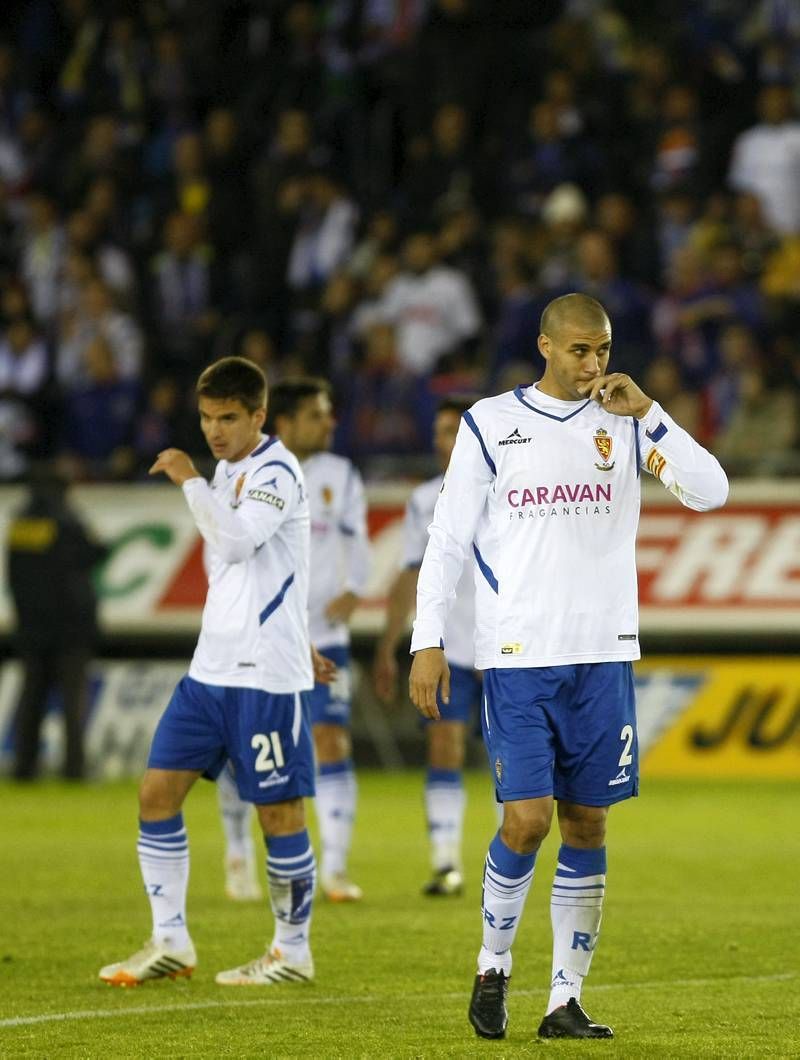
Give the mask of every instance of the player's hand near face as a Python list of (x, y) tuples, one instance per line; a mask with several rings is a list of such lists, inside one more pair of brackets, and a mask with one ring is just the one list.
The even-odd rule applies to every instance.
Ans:
[(348, 622), (359, 601), (358, 595), (350, 591), (347, 591), (330, 600), (325, 610), (325, 616), (328, 621), (334, 624)]
[(437, 701), (437, 691), (441, 685), (441, 695), (443, 702), (449, 703), (450, 691), (450, 671), (442, 648), (424, 648), (415, 653), (409, 680), (410, 698), (420, 712), (426, 717), (436, 720), (441, 719)]
[(578, 386), (578, 391), (592, 400), (596, 401), (607, 411), (616, 415), (640, 418), (646, 414), (653, 402), (626, 373), (612, 373), (600, 376), (591, 381)]
[(147, 474), (154, 475), (162, 471), (176, 485), (181, 486), (189, 479), (200, 476), (191, 459), (185, 452), (175, 448), (170, 448), (159, 453), (157, 458)]

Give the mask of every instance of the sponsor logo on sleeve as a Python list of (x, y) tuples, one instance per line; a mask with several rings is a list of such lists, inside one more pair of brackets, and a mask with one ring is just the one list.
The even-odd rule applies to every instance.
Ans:
[(270, 492), (260, 488), (251, 488), (246, 495), (247, 499), (253, 500), (273, 506), (279, 510), (283, 510), (285, 506), (285, 500)]

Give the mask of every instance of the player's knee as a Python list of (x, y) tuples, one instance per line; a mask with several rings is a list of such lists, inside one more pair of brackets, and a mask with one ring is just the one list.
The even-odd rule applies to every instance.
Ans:
[(305, 826), (304, 804), (302, 799), (295, 799), (272, 804), (261, 804), (256, 807), (259, 820), (263, 833), (267, 837), (290, 835), (302, 830)]
[(548, 834), (551, 822), (551, 814), (542, 808), (521, 812), (510, 810), (507, 805), (504, 815), (504, 819), (500, 834), (503, 841), (509, 848), (519, 853), (531, 853), (535, 851)]
[(607, 807), (583, 807), (572, 804), (559, 804), (559, 825), (563, 841), (568, 845), (583, 847), (595, 847), (602, 846), (605, 840), (607, 813)]
[(459, 769), (463, 767), (465, 752), (465, 726), (458, 722), (443, 721), (428, 725), (428, 761), (431, 768), (444, 769)]
[(314, 739), (317, 761), (321, 764), (327, 764), (342, 761), (350, 757), (351, 751), (351, 743), (349, 733), (345, 726), (328, 724), (319, 724), (314, 726)]
[(140, 817), (144, 820), (155, 820), (168, 819), (179, 812), (182, 804), (182, 799), (163, 777), (155, 777), (148, 773), (142, 780), (139, 790), (139, 807)]

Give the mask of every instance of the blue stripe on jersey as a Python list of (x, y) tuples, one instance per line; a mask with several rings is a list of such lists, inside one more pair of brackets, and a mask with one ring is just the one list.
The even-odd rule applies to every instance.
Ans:
[(485, 444), (478, 427), (469, 411), (467, 411), (462, 414), (464, 420), (475, 435), (481, 447), (485, 459), (492, 473), (496, 476), (497, 472), (495, 464), (488, 452)]
[(635, 447), (636, 463), (636, 474), (639, 478), (641, 469), (641, 454), (639, 438), (639, 428), (637, 419), (633, 418)]
[(356, 531), (342, 523), (341, 522), (338, 526), (339, 531), (346, 536), (355, 536)]
[(278, 441), (277, 435), (270, 437), (250, 455), (254, 457), (262, 455), (265, 451)]
[(259, 624), (263, 624), (282, 603), (289, 588), (293, 582), (295, 576), (293, 572), (285, 581), (276, 595), (266, 606), (261, 612), (259, 616)]
[(525, 400), (522, 392), (524, 387), (518, 386), (514, 389), (514, 394), (525, 407), (541, 415), (555, 420), (559, 422), (565, 422), (581, 412), (591, 403), (591, 398), (574, 411), (563, 417), (546, 412)]
[(495, 593), (499, 592), (498, 582), (492, 570), (484, 560), (477, 546), (473, 542), (473, 551), (480, 570)]
[(657, 428), (652, 432), (648, 431), (646, 432), (651, 441), (655, 443), (661, 440), (667, 432), (667, 428), (662, 421), (660, 422)]
[(253, 474), (254, 476), (266, 467), (275, 466), (282, 467), (287, 470), (295, 481), (297, 481), (295, 473), (289, 465), (282, 461), (274, 460), (261, 465)]

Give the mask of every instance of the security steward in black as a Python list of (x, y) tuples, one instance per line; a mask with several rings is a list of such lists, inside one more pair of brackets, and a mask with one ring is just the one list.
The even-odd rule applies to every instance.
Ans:
[(52, 468), (40, 467), (31, 472), (29, 500), (10, 522), (7, 541), (9, 583), (17, 614), (16, 648), (24, 668), (24, 685), (17, 712), (15, 778), (25, 780), (36, 777), (40, 730), (50, 689), (57, 688), (61, 693), (66, 734), (63, 776), (77, 780), (84, 776), (83, 730), (87, 701), (87, 673), (97, 637), (97, 599), (91, 576), (92, 568), (106, 557), (107, 549), (92, 541), (66, 500), (67, 481)]

